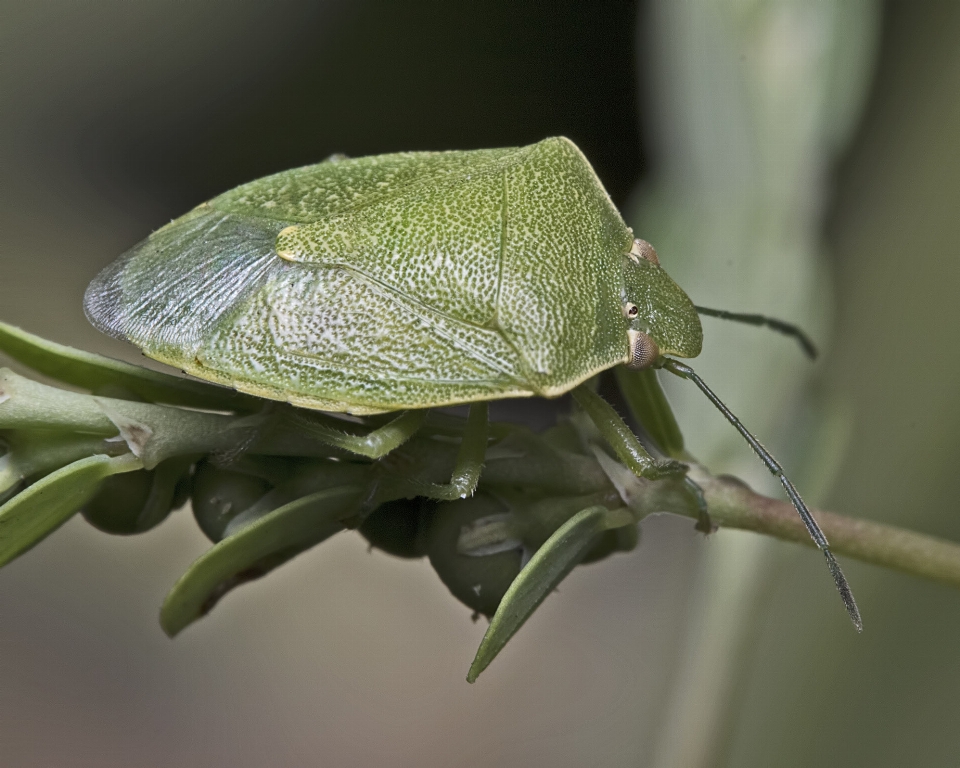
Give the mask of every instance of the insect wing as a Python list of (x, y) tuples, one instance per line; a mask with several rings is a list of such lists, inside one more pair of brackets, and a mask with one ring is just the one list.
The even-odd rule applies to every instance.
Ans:
[[(201, 353), (204, 364), (231, 375), (242, 389), (245, 381), (264, 382), (288, 393), (282, 398), (308, 407), (364, 413), (528, 394), (500, 365), (511, 352), (497, 332), (472, 327), (430, 310), (356, 273), (340, 268), (308, 268), (291, 264), (243, 303), (218, 328)], [(499, 347), (502, 355), (498, 360), (492, 353)]]
[(623, 360), (628, 350), (622, 315), (623, 261), (633, 239), (585, 157), (569, 140), (554, 137), (528, 147), (466, 152), (398, 154), (329, 162), (279, 174), (233, 189), (162, 229), (102, 273), (87, 291), (86, 309), (93, 323), (109, 334), (135, 342), (148, 355), (199, 376), (254, 394), (315, 408), (366, 413), (534, 394), (552, 396)]
[[(420, 240), (433, 245), (433, 252), (417, 253), (401, 242), (394, 251), (403, 270), (392, 270), (382, 233), (363, 228), (371, 219), (396, 225), (397, 217), (384, 219), (384, 205), (403, 220), (403, 200), (422, 199), (424, 190), (446, 190), (471, 179), (463, 174), (464, 156), (470, 156), (476, 169), (517, 150), (421, 155), (400, 155), (324, 164), (281, 174), (236, 189), (163, 228), (103, 272), (87, 290), (86, 309), (95, 326), (114, 336), (134, 342), (148, 355), (200, 376), (256, 394), (317, 408), (368, 412), (530, 394), (518, 381), (517, 354), (497, 331), (477, 323), (491, 286), (482, 276), (499, 273), (495, 264), (481, 264), (477, 252), (492, 245), (481, 238), (483, 222), (476, 212), (477, 190), (462, 203), (464, 213), (473, 203), (473, 235), (459, 251), (429, 231), (432, 221), (421, 213), (417, 222), (428, 230)], [(314, 230), (337, 218), (353, 222), (348, 229), (361, 250), (348, 246), (330, 254), (337, 237), (321, 241), (326, 251), (309, 250), (301, 261), (277, 256), (277, 233), (312, 216)], [(438, 278), (437, 256), (453, 264), (445, 280)]]
[(206, 208), (199, 208), (161, 229), (102, 271), (88, 287), (85, 297), (85, 310), (90, 321), (100, 330), (112, 336), (134, 343), (149, 356), (187, 369), (199, 353), (211, 327), (247, 293), (255, 289), (276, 266), (276, 257), (273, 247), (277, 232), (284, 227), (284, 222), (247, 218)]

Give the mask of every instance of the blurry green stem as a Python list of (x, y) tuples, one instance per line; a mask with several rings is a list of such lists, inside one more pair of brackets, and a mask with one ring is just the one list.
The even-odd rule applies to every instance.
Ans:
[[(960, 545), (930, 536), (887, 525), (816, 510), (811, 510), (836, 553), (960, 588)], [(697, 482), (703, 488), (712, 520), (720, 526), (748, 530), (807, 545), (814, 546), (792, 504), (760, 495), (731, 478), (698, 477)]]

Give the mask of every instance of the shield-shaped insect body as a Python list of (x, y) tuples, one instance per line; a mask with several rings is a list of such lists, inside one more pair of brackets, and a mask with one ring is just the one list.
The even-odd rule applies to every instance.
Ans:
[(566, 138), (551, 138), (526, 147), (475, 151), (396, 154), (330, 161), (273, 175), (227, 192), (160, 229), (102, 272), (87, 290), (85, 306), (90, 319), (100, 330), (138, 345), (147, 355), (198, 376), (257, 395), (311, 408), (360, 414), (523, 396), (560, 395), (598, 372), (623, 362), (644, 365), (661, 353), (693, 358), (700, 352), (702, 331), (694, 305), (659, 265), (655, 253), (628, 229), (584, 155)]
[[(796, 327), (764, 317), (697, 308), (666, 273), (651, 245), (633, 237), (584, 155), (566, 138), (551, 138), (526, 147), (457, 152), (407, 153), (334, 160), (273, 175), (227, 192), (163, 227), (103, 271), (88, 288), (84, 309), (97, 328), (138, 345), (146, 355), (238, 390), (308, 408), (363, 414), (473, 403), (451, 484), (430, 488), (435, 499), (463, 499), (475, 490), (486, 450), (486, 401), (506, 397), (555, 396), (570, 391), (624, 464), (647, 479), (684, 476), (686, 465), (652, 457), (608, 404), (581, 383), (597, 373), (622, 363), (633, 369), (660, 367), (697, 384), (731, 422), (781, 482), (827, 561), (852, 619), (860, 627), (859, 612), (825, 538), (782, 468), (689, 367), (670, 357), (696, 357), (703, 341), (698, 312), (769, 326), (797, 337), (809, 352), (813, 346)], [(375, 458), (408, 437), (422, 421), (412, 411), (384, 429), (395, 436), (351, 449)], [(699, 489), (685, 478), (703, 528), (710, 525)]]

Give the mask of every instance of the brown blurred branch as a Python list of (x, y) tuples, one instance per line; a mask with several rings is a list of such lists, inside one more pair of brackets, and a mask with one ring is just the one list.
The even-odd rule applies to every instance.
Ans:
[[(931, 536), (880, 523), (847, 517), (814, 509), (812, 512), (829, 540), (832, 550), (837, 554), (847, 556), (960, 588), (960, 545)], [(791, 503), (773, 499), (757, 494), (736, 480), (728, 477), (698, 477), (697, 482), (703, 488), (711, 517), (718, 526), (752, 531), (811, 546), (815, 546)]]

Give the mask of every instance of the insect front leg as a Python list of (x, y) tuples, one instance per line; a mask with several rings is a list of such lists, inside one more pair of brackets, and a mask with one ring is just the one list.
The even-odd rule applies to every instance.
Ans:
[(632, 415), (663, 454), (671, 458), (683, 460), (691, 460), (685, 449), (683, 437), (675, 417), (657, 378), (656, 369), (649, 368), (634, 372), (624, 366), (617, 366), (614, 371), (618, 387)]
[(570, 391), (576, 402), (591, 420), (622, 463), (638, 476), (651, 480), (682, 477), (689, 493), (696, 504), (698, 511), (697, 530), (707, 533), (713, 530), (702, 491), (693, 480), (686, 476), (687, 466), (676, 460), (658, 460), (649, 453), (614, 408), (586, 385), (582, 384)]

